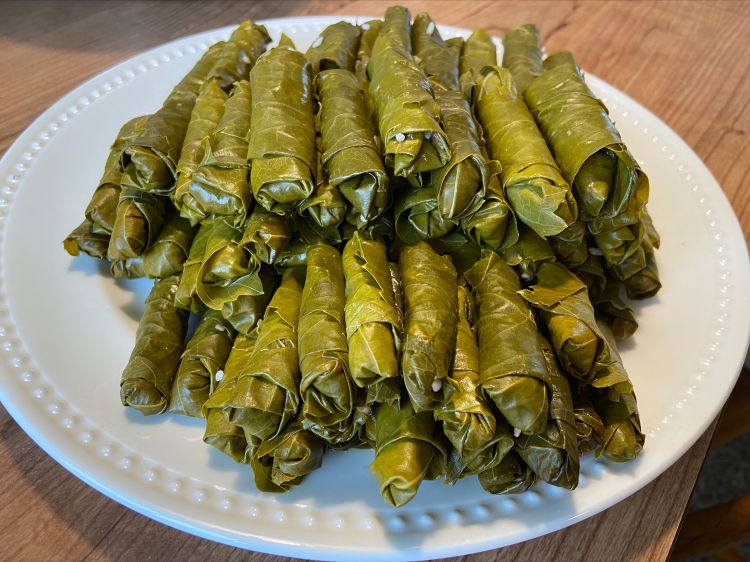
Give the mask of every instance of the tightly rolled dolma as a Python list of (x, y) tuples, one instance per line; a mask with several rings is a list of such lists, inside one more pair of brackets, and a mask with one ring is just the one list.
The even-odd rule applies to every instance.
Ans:
[(84, 221), (69, 234), (63, 241), (63, 248), (72, 256), (78, 256), (81, 252), (97, 259), (106, 259), (110, 238), (107, 233), (99, 232), (94, 232), (94, 224), (88, 219), (84, 219)]
[(468, 99), (472, 100), (472, 91), (474, 86), (478, 81), (480, 71), (486, 66), (497, 66), (497, 48), (494, 42), (484, 29), (476, 29), (464, 43), (459, 61), (459, 69), (461, 90)]
[(234, 30), (227, 41), (223, 46), (219, 56), (209, 73), (209, 78), (217, 78), (222, 88), (228, 91), (236, 81), (247, 79), (250, 70), (271, 40), (265, 26), (256, 24), (251, 20), (245, 20)]
[(453, 447), (449, 457), (446, 480), (450, 484), (465, 476), (485, 471), (499, 463), (513, 446), (514, 442), (511, 430), (504, 420), (496, 418), (485, 398), (478, 390), (479, 378), (479, 350), (474, 332), (470, 323), (473, 319), (471, 296), (466, 286), (459, 286), (458, 291), (458, 321), (453, 362), (445, 390), (446, 399), (443, 405), (435, 411), (435, 419), (442, 422), (443, 432)]
[(588, 389), (574, 380), (571, 388), (573, 392), (573, 398), (575, 426), (579, 452), (582, 455), (591, 451), (594, 451), (602, 440), (604, 428), (601, 418), (594, 408), (590, 400)]
[(187, 259), (193, 239), (198, 227), (193, 227), (187, 219), (180, 217), (176, 210), (172, 210), (151, 246), (143, 255), (143, 270), (146, 277), (158, 279), (181, 273), (183, 269), (183, 265)]
[(514, 450), (510, 450), (500, 463), (485, 471), (479, 474), (479, 481), (482, 487), (491, 494), (508, 494), (521, 493), (529, 489), (536, 481), (536, 475), (520, 457)]
[(641, 431), (641, 426), (635, 396), (632, 390), (632, 385), (628, 382), (606, 390), (592, 389), (591, 395), (595, 410), (602, 420), (603, 428), (600, 444), (595, 451), (597, 457), (602, 455), (615, 462), (625, 462), (635, 459), (642, 449), (645, 437)]
[(354, 424), (355, 388), (349, 371), (347, 338), (344, 320), (345, 298), (345, 285), (341, 254), (333, 247), (321, 243), (308, 248), (307, 270), (301, 305), (298, 332), (299, 359), (301, 375), (300, 390), (303, 402), (303, 426), (333, 444), (350, 441), (358, 429)]
[(500, 254), (507, 263), (515, 268), (523, 281), (530, 281), (535, 275), (537, 270), (542, 263), (553, 262), (556, 258), (548, 239), (541, 237), (524, 224), (520, 224), (517, 231), (518, 237), (514, 244), (501, 247)]
[(442, 237), (455, 228), (455, 221), (443, 217), (440, 211), (438, 199), (438, 186), (428, 187), (429, 188), (413, 189), (406, 187), (399, 190), (394, 203), (394, 218), (396, 235), (405, 243), (412, 244), (424, 240), (428, 240)]
[(376, 40), (368, 66), (368, 73), (370, 78), (369, 91), (377, 117), (380, 136), (384, 144), (386, 165), (393, 168), (395, 175), (406, 177), (440, 168), (449, 162), (450, 148), (445, 134), (439, 124), (440, 110), (433, 97), (428, 81), (413, 59), (411, 53), (410, 14), (406, 8), (395, 6), (386, 11), (384, 23)]
[(87, 219), (93, 223), (92, 232), (111, 234), (115, 222), (120, 192), (120, 183), (122, 176), (122, 170), (120, 156), (125, 145), (138, 135), (149, 116), (141, 116), (130, 120), (123, 125), (112, 145), (99, 183), (87, 206), (84, 214)]
[(122, 187), (139, 189), (157, 194), (171, 194), (175, 187), (176, 168), (194, 105), (200, 89), (223, 49), (224, 43), (219, 42), (211, 46), (192, 69), (170, 93), (159, 110), (148, 117), (137, 137), (131, 139), (123, 148), (121, 155), (121, 164), (124, 172), (121, 181)]
[(230, 417), (232, 410), (227, 404), (234, 393), (238, 378), (242, 372), (253, 351), (257, 337), (257, 331), (253, 331), (248, 335), (238, 334), (235, 339), (223, 370), (224, 375), (202, 407), (202, 415), (206, 420), (206, 426), (203, 441), (223, 452), (237, 462), (244, 463), (248, 462), (247, 454), (248, 444), (244, 431), (241, 427), (231, 422)]
[(503, 193), (499, 177), (500, 165), (495, 161), (488, 161), (487, 170), (488, 177), (484, 197), (480, 205), (473, 213), (461, 218), (460, 223), (461, 230), (478, 246), (494, 251), (514, 245), (519, 240), (519, 228), (515, 217)]
[(266, 309), (278, 282), (278, 277), (273, 267), (262, 266), (259, 275), (263, 293), (256, 295), (239, 295), (235, 300), (226, 302), (222, 308), (222, 314), (239, 334), (249, 335), (263, 315)]
[(532, 312), (518, 293), (521, 284), (512, 268), (494, 253), (489, 253), (464, 274), (466, 279), (471, 285), (477, 308), (477, 327), (480, 355), (480, 389), (495, 405), (511, 425), (522, 433), (533, 435), (545, 430), (548, 416), (549, 386), (549, 376), (546, 360), (539, 344), (538, 333)]
[(443, 381), (448, 375), (453, 356), (457, 320), (457, 274), (449, 256), (439, 256), (428, 244), (422, 242), (402, 248), (399, 259), (399, 273), (403, 288), (405, 320), (401, 367), (404, 384), (416, 412), (433, 410), (443, 402)]
[(263, 319), (257, 328), (257, 340), (251, 356), (237, 378), (232, 394), (224, 400), (223, 405), (232, 409), (229, 415), (230, 421), (243, 428), (246, 434), (260, 440), (266, 440), (281, 435), (284, 429), (296, 416), (300, 402), (299, 387), (300, 377), (297, 341), (297, 329), (305, 272), (304, 268), (292, 268), (285, 270), (280, 284), (270, 302)]
[[(638, 326), (633, 309), (628, 306), (621, 295), (623, 291), (623, 283), (618, 282), (616, 279), (608, 278), (605, 287), (597, 297), (592, 296), (591, 301), (595, 308), (597, 321), (605, 324), (612, 333), (616, 340), (620, 340), (628, 338), (637, 330)], [(590, 288), (588, 293), (591, 294)]]
[(540, 311), (540, 316), (547, 329), (554, 350), (564, 370), (571, 376), (586, 383), (598, 384), (597, 379), (603, 373), (600, 363), (606, 364), (611, 361), (610, 352), (607, 348), (606, 341), (596, 321), (594, 309), (588, 297), (586, 286), (562, 265), (553, 263), (543, 263), (536, 272), (536, 284), (519, 293), (525, 300)]
[(173, 383), (169, 407), (169, 412), (194, 417), (202, 417), (202, 410), (205, 402), (215, 389), (220, 379), (219, 373), (224, 367), (232, 347), (235, 334), (234, 330), (218, 311), (208, 310), (204, 315), (192, 336), (186, 345)]
[(298, 214), (314, 224), (323, 232), (328, 233), (337, 232), (333, 235), (329, 234), (325, 238), (339, 238), (337, 228), (345, 219), (348, 207), (345, 199), (340, 190), (331, 184), (322, 167), (322, 153), (318, 150), (318, 164), (315, 188), (311, 196), (300, 205)]
[(361, 31), (360, 27), (344, 21), (340, 21), (326, 27), (306, 52), (306, 56), (312, 64), (312, 68), (314, 73), (332, 69), (342, 69), (350, 71), (354, 71)]
[(541, 236), (551, 236), (561, 232), (576, 220), (578, 213), (576, 201), (569, 186), (563, 178), (547, 145), (523, 100), (518, 93), (508, 70), (500, 67), (485, 67), (480, 71), (474, 93), (474, 103), (485, 133), (490, 156), (500, 162), (503, 189), (510, 205), (518, 219), (526, 224)]
[(302, 53), (296, 52), (287, 37), (283, 37), (278, 47), (272, 49), (260, 57), (250, 74), (250, 83), (253, 94), (252, 116), (247, 155), (251, 163), (251, 182), (252, 192), (258, 203), (266, 209), (281, 214), (287, 214), (300, 202), (307, 198), (313, 191), (316, 162), (315, 128), (312, 103), (312, 70), (309, 62)]
[(655, 250), (660, 246), (660, 238), (647, 211), (644, 206), (641, 216), (641, 222), (644, 227), (644, 237), (640, 248), (623, 263), (612, 267), (611, 270), (615, 277), (622, 281), (629, 298), (636, 299), (644, 299), (655, 295), (661, 287), (655, 256)]
[(174, 306), (174, 297), (179, 281), (179, 276), (172, 276), (156, 282), (145, 302), (144, 311), (136, 333), (135, 345), (128, 362), (121, 376), (120, 389), (120, 397), (123, 405), (133, 407), (145, 415), (155, 415), (165, 411), (169, 403), (173, 378), (178, 367), (183, 348), (183, 341), (186, 333), (188, 313)]
[(588, 251), (585, 238), (587, 233), (586, 225), (582, 220), (578, 219), (561, 232), (548, 238), (556, 259), (570, 268), (575, 268), (583, 264), (588, 258)]
[(248, 185), (247, 136), (250, 126), (252, 99), (249, 82), (243, 80), (236, 83), (229, 98), (226, 102), (223, 114), (212, 134), (202, 140), (202, 159), (198, 167), (193, 171), (188, 191), (182, 198), (182, 214), (190, 218), (192, 222), (198, 222), (209, 216), (224, 216), (238, 226), (244, 222), (251, 200), (251, 193)]
[(281, 255), (289, 246), (293, 233), (293, 225), (290, 219), (265, 210), (261, 207), (256, 206), (244, 226), (244, 233), (239, 245), (244, 248), (259, 262), (270, 264), (276, 263)]
[[(369, 90), (369, 78), (367, 73), (367, 69), (372, 52), (373, 47), (384, 21), (377, 19), (374, 20), (370, 20), (360, 25), (361, 32), (354, 72), (359, 82), (362, 92), (366, 94)], [(369, 95), (364, 95), (364, 104), (366, 108), (366, 114), (370, 119), (374, 114), (374, 110)]]
[(533, 24), (525, 24), (508, 32), (503, 39), (504, 52), (502, 65), (510, 71), (519, 93), (523, 93), (530, 82), (543, 72), (542, 51), (538, 28)]
[(218, 79), (209, 79), (204, 83), (193, 107), (176, 171), (176, 187), (171, 196), (173, 203), (183, 216), (196, 222), (201, 218), (201, 214), (196, 214), (192, 208), (196, 205), (190, 192), (193, 172), (199, 167), (204, 151), (204, 140), (209, 138), (215, 130), (225, 110), (227, 95), (221, 87)]
[(604, 254), (610, 264), (624, 262), (640, 245), (642, 230), (639, 226), (639, 214), (648, 199), (649, 181), (625, 146), (604, 105), (588, 88), (579, 69), (568, 52), (549, 57), (544, 63), (545, 71), (531, 82), (524, 93), (524, 97), (542, 132), (550, 145), (564, 177), (573, 188), (580, 206), (581, 217), (588, 222), (589, 231), (596, 234), (630, 227), (630, 236), (619, 234), (620, 246), (610, 241), (611, 248)]
[(256, 487), (261, 491), (274, 492), (286, 492), (291, 486), (299, 484), (306, 475), (321, 466), (323, 455), (325, 451), (325, 441), (303, 427), (301, 419), (297, 419), (287, 427), (280, 435), (254, 446), (252, 451), (253, 459), (250, 463), (253, 470)]
[(112, 261), (110, 263), (110, 273), (114, 278), (121, 279), (131, 279), (142, 278), (146, 276), (144, 268), (144, 256), (139, 256), (134, 258), (129, 258)]
[(355, 76), (344, 70), (326, 70), (318, 75), (316, 83), (320, 109), (321, 136), (323, 149), (322, 164), (330, 184), (338, 189), (351, 205), (347, 220), (356, 226), (361, 226), (379, 216), (385, 209), (388, 203), (388, 179), (383, 166), (368, 112), (365, 97)]
[(222, 217), (211, 221), (212, 229), (207, 241), (203, 259), (198, 271), (195, 292), (206, 306), (215, 310), (221, 310), (229, 302), (237, 300), (241, 296), (250, 296), (261, 295), (263, 288), (258, 273), (260, 269), (260, 262), (240, 245), (242, 231)]
[(497, 164), (488, 165), (480, 133), (472, 115), (471, 109), (464, 95), (457, 91), (450, 91), (436, 84), (433, 89), (440, 108), (444, 127), (451, 147), (451, 160), (447, 165), (431, 173), (431, 184), (438, 189), (438, 202), (441, 215), (447, 218), (458, 218), (469, 215), (478, 210), (484, 202), (484, 196), (493, 171), (500, 168)]
[(399, 376), (398, 356), (401, 346), (402, 322), (397, 308), (385, 246), (382, 242), (366, 240), (356, 232), (343, 250), (343, 267), (346, 284), (345, 324), (349, 349), (349, 368), (354, 381), (361, 389)]
[(116, 218), (109, 242), (107, 253), (108, 258), (113, 261), (141, 256), (151, 247), (165, 219), (166, 211), (166, 198), (132, 187), (123, 187), (118, 201)]
[(422, 481), (439, 477), (444, 473), (446, 461), (445, 446), (432, 413), (428, 411), (416, 413), (408, 399), (403, 399), (400, 404), (379, 403), (375, 408), (375, 458), (369, 467), (378, 484), (381, 494), (386, 502), (393, 507), (400, 507), (408, 503), (415, 496)]
[(542, 433), (535, 435), (521, 435), (517, 438), (515, 451), (540, 479), (553, 485), (569, 489), (577, 488), (579, 476), (579, 454), (571, 388), (565, 376), (560, 372), (551, 345), (540, 335), (540, 343), (548, 366), (550, 395), (549, 416), (546, 427)]
[(417, 15), (414, 20), (411, 31), (412, 47), (415, 61), (428, 78), (434, 78), (449, 90), (457, 91), (459, 87), (458, 57), (455, 52), (451, 50), (441, 36), (435, 24), (428, 14), (423, 12)]
[(201, 301), (196, 292), (199, 276), (207, 246), (209, 240), (215, 227), (215, 223), (222, 219), (208, 220), (201, 224), (194, 238), (189, 250), (188, 256), (183, 265), (183, 270), (178, 288), (175, 297), (175, 304), (179, 307), (194, 313), (200, 312), (203, 306)]

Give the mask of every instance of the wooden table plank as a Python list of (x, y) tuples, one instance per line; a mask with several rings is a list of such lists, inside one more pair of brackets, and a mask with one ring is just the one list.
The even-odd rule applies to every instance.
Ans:
[[(465, 27), (482, 26), (497, 35), (528, 21), (535, 21), (541, 28), (547, 50), (572, 49), (582, 67), (611, 83), (648, 107), (685, 138), (716, 176), (739, 216), (746, 239), (750, 237), (750, 142), (750, 63), (750, 4), (743, 2), (641, 2), (637, 3), (560, 1), (494, 2), (404, 2), (415, 13), (427, 9), (438, 22)], [(65, 2), (0, 2), (0, 73), (4, 81), (0, 94), (0, 154), (40, 112), (76, 85), (108, 67), (142, 51), (186, 35), (252, 18), (258, 19), (294, 15), (327, 14), (381, 15), (389, 3), (362, 1), (349, 2), (276, 0), (272, 2)], [(50, 560), (54, 559), (201, 560), (211, 557), (233, 560), (271, 561), (278, 558), (237, 550), (183, 534), (129, 511), (78, 481), (38, 449), (2, 409), (0, 413), (0, 533), (13, 539), (0, 542), (0, 559)], [(463, 560), (666, 560), (708, 446), (707, 434), (675, 465), (641, 492), (603, 513), (560, 532), (497, 551), (459, 558)]]

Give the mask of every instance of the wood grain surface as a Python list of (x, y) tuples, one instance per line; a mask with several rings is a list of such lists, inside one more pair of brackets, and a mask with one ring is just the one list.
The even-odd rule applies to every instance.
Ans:
[[(741, 222), (746, 241), (750, 236), (750, 110), (750, 2), (621, 2), (531, 1), (527, 2), (438, 1), (404, 2), (414, 13), (426, 10), (440, 23), (472, 28), (482, 26), (495, 35), (532, 20), (540, 26), (546, 50), (572, 49), (582, 67), (619, 88), (657, 114), (692, 146), (718, 179)], [(4, 151), (34, 118), (72, 88), (110, 66), (140, 52), (176, 38), (250, 18), (257, 19), (297, 15), (330, 14), (381, 15), (390, 3), (274, 0), (267, 2), (0, 2), (0, 154)], [(238, 550), (183, 534), (132, 512), (83, 484), (48, 457), (22, 432), (4, 410), (0, 411), (0, 560), (224, 560), (276, 561), (276, 557)], [(667, 560), (710, 441), (713, 426), (682, 459), (646, 488), (611, 509), (557, 533), (511, 547), (456, 559), (468, 562), (498, 560)]]

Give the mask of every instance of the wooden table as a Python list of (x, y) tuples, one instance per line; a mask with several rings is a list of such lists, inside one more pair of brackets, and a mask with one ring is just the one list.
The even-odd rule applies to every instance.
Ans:
[[(750, 46), (750, 3), (634, 2), (484, 2), (474, 1), (405, 2), (414, 13), (427, 9), (438, 22), (472, 28), (482, 26), (497, 36), (529, 20), (540, 25), (546, 50), (571, 49), (582, 66), (632, 96), (661, 117), (691, 145), (716, 176), (741, 220), (746, 239), (750, 233), (750, 142)], [(277, 1), (260, 3), (178, 2), (0, 2), (0, 154), (36, 116), (73, 87), (110, 66), (144, 50), (185, 35), (237, 22), (248, 17), (257, 19), (295, 15), (328, 14), (382, 15), (388, 4), (369, 2)], [(0, 535), (0, 559), (27, 560), (78, 559), (103, 560), (202, 560), (209, 557), (236, 560), (279, 560), (270, 556), (233, 549), (181, 533), (132, 512), (83, 484), (54, 462), (23, 433), (4, 410), (0, 409)], [(705, 457), (713, 427), (686, 455), (657, 480), (627, 500), (597, 516), (557, 533), (504, 549), (462, 558), (469, 560), (666, 560)]]

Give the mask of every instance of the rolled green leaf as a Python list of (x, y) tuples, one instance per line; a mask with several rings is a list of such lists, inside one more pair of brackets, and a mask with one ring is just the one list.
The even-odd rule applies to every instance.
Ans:
[(118, 133), (116, 138), (111, 146), (101, 179), (85, 211), (85, 216), (92, 224), (92, 232), (111, 234), (115, 222), (120, 192), (120, 183), (122, 176), (122, 170), (120, 156), (125, 145), (138, 135), (149, 116), (140, 116), (132, 119), (124, 124)]
[(399, 259), (399, 273), (403, 288), (405, 318), (401, 368), (404, 384), (416, 412), (436, 409), (443, 401), (443, 382), (448, 376), (453, 355), (457, 321), (457, 274), (449, 256), (439, 256), (427, 243), (422, 242), (402, 248)]
[(522, 93), (533, 79), (543, 72), (542, 51), (538, 27), (533, 24), (525, 24), (508, 32), (503, 39), (504, 52), (503, 59), (503, 66), (509, 70), (518, 89)]
[(591, 297), (591, 301), (595, 308), (597, 321), (602, 322), (608, 327), (616, 340), (620, 340), (628, 338), (637, 330), (638, 326), (634, 311), (625, 302), (621, 294), (623, 290), (624, 284), (615, 279), (609, 278), (603, 291), (596, 297)]
[(442, 237), (455, 228), (455, 221), (443, 217), (440, 212), (438, 197), (438, 186), (427, 187), (429, 188), (413, 189), (405, 187), (400, 190), (394, 203), (394, 217), (396, 234), (404, 243), (411, 244), (424, 240), (428, 240)]
[(535, 275), (537, 270), (541, 264), (555, 261), (555, 255), (548, 240), (542, 237), (522, 223), (518, 228), (518, 237), (516, 243), (501, 248), (500, 253), (505, 261), (516, 269), (521, 278), (525, 281), (530, 281)]
[[(580, 265), (570, 269), (586, 286), (590, 297), (593, 302), (599, 298), (603, 293), (606, 287), (610, 282), (611, 278), (606, 275), (603, 264), (603, 261), (599, 255), (595, 255), (590, 251), (594, 248), (589, 248), (588, 255), (586, 261)], [(593, 250), (598, 254), (601, 252)]]
[(484, 197), (479, 206), (475, 211), (460, 219), (461, 230), (476, 244), (480, 247), (495, 251), (515, 244), (519, 238), (519, 231), (517, 221), (503, 193), (499, 178), (500, 167), (498, 161), (489, 161), (487, 165), (487, 172), (488, 176)]
[(583, 264), (588, 259), (588, 251), (585, 238), (586, 238), (587, 231), (585, 223), (579, 219), (570, 225), (564, 230), (556, 235), (549, 237), (549, 241), (557, 259), (568, 267), (575, 268)]
[(635, 459), (642, 449), (645, 439), (642, 432), (634, 392), (629, 384), (624, 387), (632, 389), (617, 393), (617, 387), (606, 392), (599, 390), (593, 390), (592, 397), (594, 407), (604, 423), (600, 444), (595, 453), (597, 457), (602, 455), (613, 462), (625, 462)]
[(252, 193), (259, 204), (269, 211), (286, 214), (313, 192), (316, 164), (315, 128), (312, 103), (312, 67), (304, 55), (287, 46), (280, 46), (270, 50), (260, 58), (250, 73), (250, 83), (253, 94), (252, 115), (247, 157), (251, 162), (251, 181)]
[(193, 107), (176, 170), (176, 187), (171, 197), (174, 204), (184, 217), (196, 222), (201, 218), (201, 214), (195, 215), (190, 205), (195, 206), (190, 191), (193, 173), (198, 167), (203, 156), (204, 142), (214, 131), (225, 110), (227, 95), (222, 89), (218, 79), (209, 79), (204, 83)]
[(139, 256), (134, 258), (129, 258), (117, 260), (110, 262), (110, 273), (114, 278), (121, 279), (131, 279), (142, 278), (146, 276), (144, 268), (144, 256)]
[(255, 483), (259, 490), (270, 492), (284, 492), (294, 485), (298, 485), (307, 474), (320, 467), (325, 449), (325, 441), (303, 427), (301, 418), (292, 423), (279, 435), (271, 439), (262, 442), (253, 448), (253, 459), (250, 463), (254, 473)]
[(350, 71), (354, 71), (355, 62), (360, 38), (361, 28), (344, 21), (340, 21), (326, 27), (306, 52), (306, 56), (311, 62), (314, 73), (332, 69), (342, 69)]
[(424, 12), (417, 15), (414, 20), (411, 31), (413, 54), (417, 63), (428, 78), (432, 77), (436, 79), (447, 89), (457, 91), (459, 87), (458, 58), (455, 51), (450, 50), (442, 38), (435, 24), (428, 14)]
[(152, 245), (165, 219), (167, 199), (133, 187), (122, 187), (117, 207), (117, 213), (107, 252), (108, 258), (113, 261), (142, 256)]
[(110, 238), (109, 234), (94, 232), (94, 224), (88, 219), (84, 219), (84, 221), (77, 227), (64, 239), (63, 244), (64, 249), (72, 256), (78, 256), (81, 252), (97, 259), (106, 259)]
[(346, 218), (356, 226), (361, 226), (379, 216), (385, 209), (388, 203), (388, 179), (379, 154), (364, 95), (355, 76), (344, 70), (327, 70), (319, 74), (316, 81), (318, 97), (321, 105), (320, 114), (322, 149), (322, 165), (331, 185), (337, 188), (352, 206)]
[(178, 367), (183, 348), (183, 342), (187, 328), (187, 312), (174, 306), (174, 297), (180, 277), (172, 276), (156, 282), (145, 302), (144, 311), (136, 333), (135, 345), (128, 362), (121, 376), (120, 389), (120, 397), (123, 405), (133, 407), (144, 415), (155, 415), (165, 411), (169, 403), (173, 378)]
[(402, 400), (401, 405), (388, 403), (378, 404), (375, 408), (375, 459), (369, 467), (378, 484), (381, 494), (386, 502), (393, 507), (400, 507), (411, 501), (416, 494), (421, 483), (424, 479), (437, 476), (444, 470), (446, 451), (432, 413), (428, 411), (416, 413), (409, 400)]
[(281, 255), (288, 247), (293, 233), (293, 225), (290, 219), (256, 206), (245, 224), (244, 231), (240, 244), (244, 248), (259, 262), (270, 264), (276, 263)]
[(612, 266), (611, 270), (615, 277), (623, 281), (628, 297), (632, 299), (641, 299), (648, 298), (656, 294), (661, 287), (658, 270), (655, 258), (655, 250), (660, 244), (659, 236), (648, 213), (644, 207), (641, 217), (641, 222), (644, 227), (644, 237), (641, 246), (637, 251), (621, 264)]
[(234, 330), (228, 322), (222, 317), (220, 312), (208, 310), (204, 315), (186, 346), (181, 358), (180, 364), (174, 379), (168, 412), (195, 417), (202, 417), (203, 405), (214, 390), (224, 374), (223, 369), (231, 350), (235, 334)]
[(450, 148), (445, 134), (439, 124), (440, 109), (433, 97), (428, 81), (413, 59), (411, 53), (410, 16), (407, 9), (400, 7), (392, 7), (387, 10), (384, 23), (375, 42), (368, 66), (368, 73), (370, 78), (369, 91), (377, 117), (380, 136), (384, 144), (386, 165), (392, 168), (397, 176), (407, 177), (439, 168), (447, 164), (450, 158)]
[(262, 266), (259, 275), (263, 293), (256, 295), (240, 295), (235, 300), (226, 302), (222, 308), (222, 314), (239, 334), (249, 335), (263, 316), (278, 282), (278, 277), (274, 269), (266, 266)]
[(345, 219), (348, 207), (345, 199), (340, 190), (331, 184), (322, 166), (322, 153), (318, 150), (318, 164), (316, 182), (316, 186), (311, 196), (301, 204), (298, 211), (299, 215), (312, 222), (324, 232), (337, 232), (334, 236), (328, 235), (327, 237), (338, 238), (337, 228)]
[(461, 86), (461, 90), (468, 99), (472, 99), (472, 90), (474, 86), (478, 81), (479, 73), (485, 66), (497, 66), (497, 47), (492, 39), (484, 29), (476, 29), (467, 39), (464, 43), (459, 61), (459, 70)]
[(595, 450), (602, 439), (604, 428), (602, 420), (591, 402), (588, 389), (576, 381), (573, 381), (571, 388), (573, 392), (573, 398), (575, 427), (579, 451), (581, 455)]
[(536, 435), (520, 435), (516, 441), (516, 452), (540, 479), (553, 485), (569, 489), (577, 488), (579, 476), (579, 455), (571, 389), (565, 376), (560, 372), (551, 344), (539, 335), (542, 348), (548, 366), (550, 396), (548, 421), (543, 432)]
[[(648, 179), (628, 151), (602, 103), (587, 86), (580, 71), (570, 55), (563, 53), (548, 58), (544, 63), (545, 71), (530, 83), (523, 95), (544, 136), (550, 145), (564, 177), (572, 187), (580, 206), (581, 217), (587, 222), (592, 233), (601, 235), (609, 231), (631, 227), (629, 235), (619, 234), (620, 245), (610, 240), (607, 247), (601, 247), (609, 264), (621, 263), (639, 248), (642, 229), (637, 228), (640, 213), (648, 198)], [(610, 247), (618, 251), (611, 252)]]
[(536, 284), (519, 293), (523, 298), (540, 311), (541, 318), (547, 328), (553, 348), (565, 372), (577, 379), (595, 386), (609, 386), (629, 380), (615, 351), (608, 343), (596, 321), (594, 309), (584, 284), (561, 264), (545, 263), (540, 266), (536, 275)]
[(299, 385), (300, 377), (297, 342), (299, 313), (305, 273), (304, 268), (289, 268), (284, 273), (280, 284), (273, 296), (262, 321), (257, 328), (257, 340), (252, 354), (237, 378), (231, 395), (223, 400), (224, 406), (231, 408), (230, 421), (243, 428), (246, 434), (262, 441), (281, 435), (284, 429), (296, 416), (300, 402)]
[(309, 248), (306, 277), (301, 304), (298, 339), (301, 377), (300, 390), (303, 402), (303, 425), (315, 434), (334, 444), (351, 440), (358, 429), (353, 422), (356, 397), (356, 389), (349, 371), (347, 338), (344, 320), (345, 298), (345, 285), (341, 254), (334, 247), (318, 244)]
[(143, 254), (143, 270), (146, 277), (158, 279), (181, 273), (183, 269), (183, 265), (188, 257), (191, 245), (198, 228), (192, 226), (188, 220), (179, 216), (176, 210), (171, 211), (151, 247)]
[(206, 421), (206, 427), (203, 438), (204, 442), (223, 452), (237, 462), (244, 463), (249, 462), (247, 455), (248, 443), (243, 429), (230, 421), (231, 407), (227, 405), (234, 392), (238, 377), (242, 372), (253, 351), (257, 336), (257, 330), (247, 335), (238, 334), (235, 339), (225, 365), (222, 379), (203, 405), (202, 414)]
[(498, 464), (513, 446), (514, 442), (511, 430), (503, 419), (497, 419), (485, 397), (478, 391), (479, 377), (479, 350), (474, 332), (470, 323), (473, 318), (473, 306), (469, 290), (464, 286), (459, 286), (457, 294), (458, 320), (453, 361), (445, 390), (446, 400), (440, 408), (435, 410), (435, 419), (442, 422), (443, 432), (453, 447), (449, 459), (446, 477), (447, 483), (451, 484), (467, 475), (483, 472)]
[(221, 219), (213, 219), (215, 220), (204, 221), (200, 226), (194, 238), (189, 250), (188, 256), (183, 265), (183, 270), (178, 288), (175, 297), (175, 304), (179, 307), (194, 313), (200, 312), (203, 306), (201, 301), (197, 294), (197, 287), (199, 275), (208, 243), (214, 229)]
[[(370, 20), (360, 25), (361, 32), (355, 65), (355, 74), (360, 82), (363, 91), (368, 91), (369, 79), (367, 73), (367, 68), (372, 52), (373, 46), (383, 24), (382, 20), (374, 19), (376, 20)], [(369, 97), (365, 100), (369, 105)]]
[(160, 109), (148, 117), (138, 135), (130, 140), (123, 148), (121, 158), (123, 173), (121, 184), (123, 188), (134, 188), (158, 194), (171, 194), (175, 187), (175, 177), (177, 165), (193, 108), (200, 89), (220, 54), (225, 43), (220, 42), (211, 46), (198, 62), (168, 96)]
[(485, 133), (490, 156), (500, 162), (502, 183), (506, 197), (517, 218), (526, 224), (541, 236), (551, 236), (561, 232), (576, 220), (578, 213), (576, 201), (569, 186), (563, 178), (546, 143), (525, 103), (518, 93), (508, 70), (496, 66), (483, 68), (479, 73), (477, 85), (474, 91), (474, 102)]
[(242, 230), (236, 227), (225, 219), (216, 219), (213, 223), (201, 264), (198, 271), (195, 292), (206, 306), (215, 310), (221, 310), (227, 303), (235, 300), (241, 296), (253, 296), (263, 293), (263, 287), (259, 277), (260, 262), (240, 245)]
[(249, 82), (243, 80), (235, 84), (232, 93), (226, 102), (223, 114), (212, 134), (204, 138), (202, 144), (202, 159), (198, 167), (193, 171), (188, 191), (182, 198), (182, 213), (193, 221), (200, 221), (209, 216), (225, 216), (236, 225), (244, 222), (251, 199), (251, 193), (248, 185), (247, 136), (250, 126), (252, 99)]
[(496, 165), (488, 166), (479, 129), (472, 116), (471, 108), (463, 95), (457, 91), (450, 91), (436, 84), (433, 89), (440, 108), (444, 126), (451, 148), (451, 161), (444, 167), (431, 172), (431, 184), (438, 189), (438, 201), (440, 214), (447, 218), (458, 218), (471, 214), (482, 206), (486, 188), (491, 180), (491, 174)]
[(492, 401), (508, 422), (522, 433), (533, 435), (543, 431), (547, 424), (549, 393), (548, 387), (549, 375), (546, 360), (539, 344), (538, 333), (532, 312), (518, 293), (521, 284), (512, 268), (494, 253), (489, 253), (464, 274), (466, 279), (471, 285), (477, 308), (477, 327), (480, 355), (480, 390)]
[(532, 487), (536, 481), (536, 475), (513, 449), (503, 459), (500, 463), (485, 471), (479, 474), (479, 481), (482, 487), (491, 494), (510, 494), (521, 493)]
[(226, 90), (230, 89), (235, 82), (247, 79), (250, 70), (271, 40), (265, 26), (257, 24), (251, 20), (245, 20), (233, 31), (228, 40), (223, 46), (221, 52), (209, 73), (209, 78), (218, 78), (220, 85)]
[(402, 322), (397, 308), (385, 246), (382, 242), (367, 240), (356, 233), (343, 250), (343, 267), (346, 284), (345, 324), (349, 349), (349, 368), (355, 384), (362, 388), (381, 383), (386, 379), (399, 377), (398, 355), (401, 345)]

